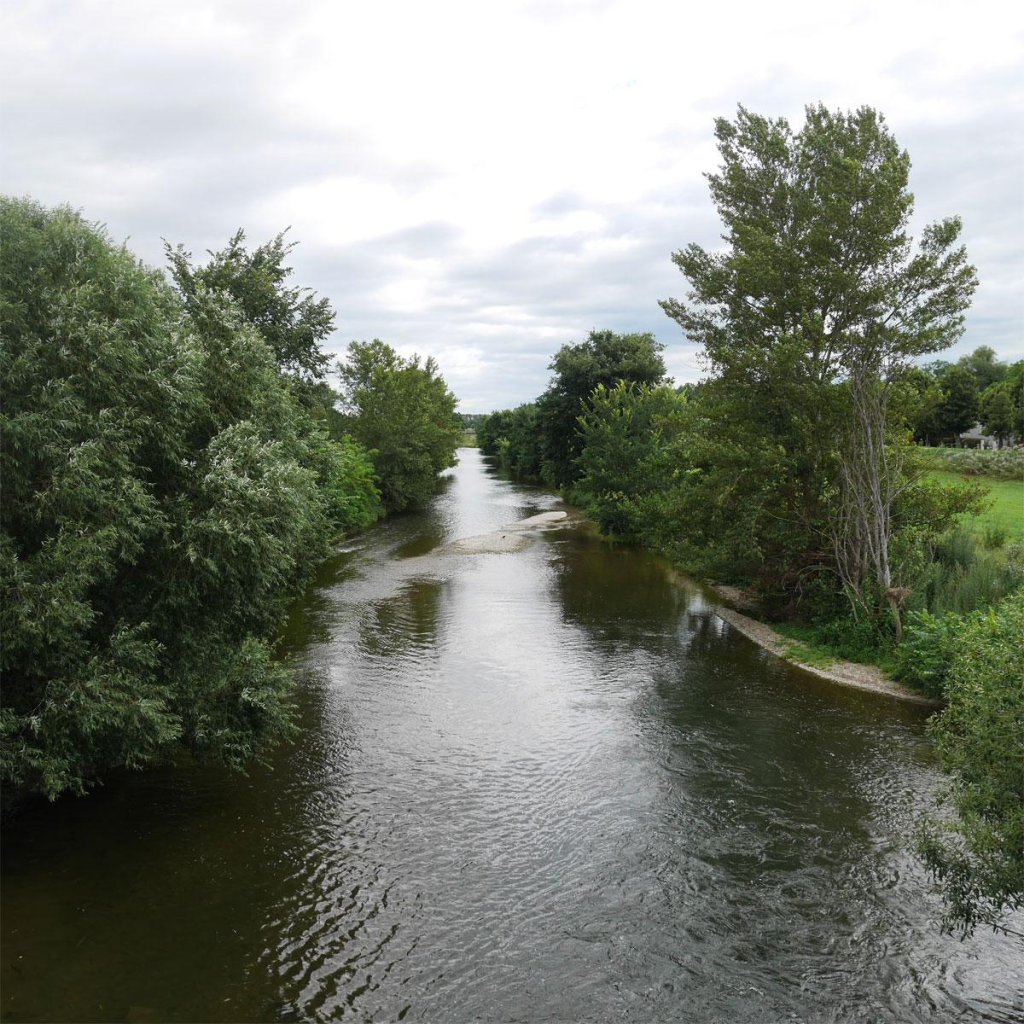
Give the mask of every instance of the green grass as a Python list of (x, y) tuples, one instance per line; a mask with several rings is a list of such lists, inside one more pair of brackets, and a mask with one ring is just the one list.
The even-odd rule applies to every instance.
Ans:
[(789, 642), (782, 651), (782, 657), (788, 660), (818, 668), (825, 669), (829, 668), (834, 664), (836, 659), (824, 649), (810, 644), (799, 642)]
[(982, 477), (964, 475), (947, 471), (930, 471), (927, 476), (943, 484), (982, 483), (990, 490), (986, 500), (991, 506), (979, 516), (963, 516), (963, 523), (975, 532), (983, 533), (989, 528), (1001, 529), (1009, 535), (1008, 539), (1012, 542), (1024, 536), (1024, 480), (999, 480)]

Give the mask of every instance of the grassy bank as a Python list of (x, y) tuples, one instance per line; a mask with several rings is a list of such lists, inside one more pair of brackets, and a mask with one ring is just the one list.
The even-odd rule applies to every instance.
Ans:
[(941, 470), (933, 470), (928, 473), (928, 478), (947, 485), (969, 482), (982, 482), (989, 490), (989, 507), (978, 516), (964, 516), (961, 523), (973, 531), (982, 534), (992, 530), (1003, 530), (1011, 542), (1024, 536), (1024, 479), (996, 479), (985, 476)]

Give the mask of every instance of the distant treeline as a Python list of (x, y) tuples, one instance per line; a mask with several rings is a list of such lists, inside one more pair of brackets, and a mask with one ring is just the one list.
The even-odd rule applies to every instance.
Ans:
[(747, 112), (715, 124), (722, 166), (709, 177), (711, 194), (724, 226), (725, 251), (711, 253), (692, 243), (672, 257), (687, 281), (688, 299), (664, 299), (662, 307), (701, 348), (708, 374), (700, 384), (676, 388), (667, 381), (660, 346), (651, 335), (598, 331), (553, 355), (551, 384), (536, 401), (489, 415), (476, 429), (480, 448), (517, 477), (545, 482), (585, 507), (606, 534), (656, 547), (697, 576), (744, 587), (775, 617), (834, 656), (877, 662), (949, 703), (929, 726), (952, 778), (949, 796), (958, 816), (922, 822), (919, 847), (948, 898), (949, 923), (966, 931), (1024, 903), (1024, 644), (1024, 542), (997, 530), (982, 538), (957, 527), (959, 517), (984, 508), (984, 485), (943, 486), (923, 470), (915, 441), (955, 441), (979, 419), (1001, 443), (1019, 440), (1024, 432), (1024, 361), (1006, 367), (984, 346), (953, 365), (918, 361), (955, 343), (977, 282), (955, 217), (927, 226), (913, 252), (907, 228), (914, 201), (907, 187), (909, 161), (877, 113), (866, 107), (846, 115), (811, 106), (802, 130)]
[(70, 208), (47, 209), (29, 200), (0, 200), (0, 352), (3, 503), (0, 514), (3, 688), (0, 709), (0, 755), (5, 803), (26, 792), (83, 792), (113, 767), (143, 767), (182, 747), (236, 766), (293, 731), (290, 670), (273, 653), (285, 606), (304, 587), (339, 535), (365, 527), (387, 512), (429, 500), (439, 471), (452, 464), (460, 430), (453, 397), (432, 360), (404, 359), (380, 341), (350, 344), (337, 395), (326, 382), (329, 360), (321, 348), (336, 318), (327, 301), (290, 284), (283, 235), (249, 251), (241, 231), (199, 267), (183, 249), (167, 249), (171, 277), (145, 266)]

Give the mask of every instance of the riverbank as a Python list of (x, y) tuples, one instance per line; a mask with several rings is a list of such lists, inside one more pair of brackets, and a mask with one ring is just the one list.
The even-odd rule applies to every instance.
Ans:
[(765, 650), (787, 660), (809, 674), (846, 686), (887, 695), (903, 701), (934, 708), (942, 708), (943, 702), (925, 696), (900, 683), (885, 677), (878, 667), (836, 659), (829, 667), (814, 666), (788, 657), (787, 653), (793, 642), (776, 632), (772, 627), (729, 606), (739, 602), (741, 593), (733, 588), (708, 584), (710, 588), (723, 603), (715, 608), (716, 614)]

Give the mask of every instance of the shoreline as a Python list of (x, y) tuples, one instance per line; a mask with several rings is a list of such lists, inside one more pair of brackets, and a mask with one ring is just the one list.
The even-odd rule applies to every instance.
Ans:
[(942, 701), (919, 694), (905, 685), (885, 677), (877, 667), (837, 659), (829, 668), (819, 668), (785, 656), (785, 650), (792, 641), (776, 632), (771, 626), (734, 609), (730, 604), (736, 602), (738, 593), (732, 588), (706, 584), (719, 601), (713, 609), (717, 615), (763, 649), (805, 672), (840, 685), (885, 695), (905, 702), (936, 709), (944, 707)]

